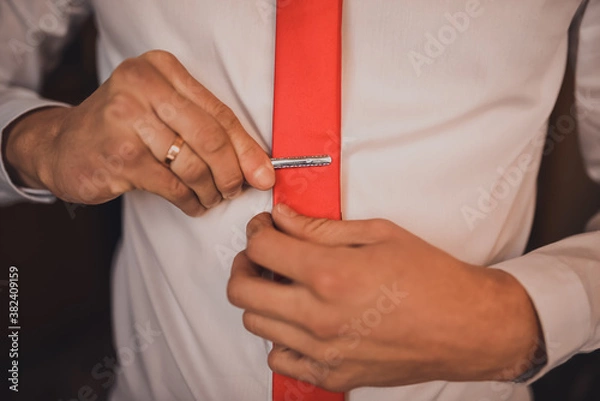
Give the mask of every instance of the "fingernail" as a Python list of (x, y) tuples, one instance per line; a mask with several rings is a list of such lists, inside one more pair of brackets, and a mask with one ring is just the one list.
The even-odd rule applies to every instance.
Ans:
[(275, 177), (273, 169), (267, 166), (263, 165), (256, 169), (253, 176), (258, 186), (265, 189), (270, 188), (274, 185), (275, 181)]
[(260, 224), (253, 220), (251, 220), (247, 226), (246, 229), (246, 233), (248, 239), (258, 232), (260, 228)]
[(277, 210), (277, 212), (282, 214), (285, 216), (289, 217), (293, 217), (297, 216), (297, 212), (290, 207), (282, 203), (280, 203), (275, 206)]
[(215, 200), (205, 205), (206, 209), (210, 209), (217, 206), (221, 201), (222, 200), (221, 197), (220, 197)]
[(240, 188), (231, 193), (226, 195), (225, 198), (229, 200), (235, 199), (237, 197), (241, 194), (242, 190), (241, 186)]

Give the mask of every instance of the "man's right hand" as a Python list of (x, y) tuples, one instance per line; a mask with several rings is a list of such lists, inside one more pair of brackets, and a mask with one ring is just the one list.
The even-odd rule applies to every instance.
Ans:
[[(268, 156), (247, 133), (231, 110), (191, 76), (179, 61), (171, 54), (156, 50), (126, 61), (116, 68), (111, 77), (80, 105), (72, 108), (50, 108), (38, 110), (24, 116), (9, 128), (5, 151), (5, 159), (16, 180), (27, 187), (48, 189), (58, 197), (68, 202), (92, 204), (103, 203), (131, 190), (140, 189), (160, 195), (189, 215), (198, 216), (224, 199), (231, 199), (241, 191), (244, 180), (254, 187), (265, 191), (274, 185), (275, 175)], [(178, 134), (186, 142), (176, 157), (168, 167), (164, 159)]]

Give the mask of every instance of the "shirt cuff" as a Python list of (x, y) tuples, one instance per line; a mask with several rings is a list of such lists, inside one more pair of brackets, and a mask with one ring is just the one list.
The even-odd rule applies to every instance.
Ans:
[[(50, 191), (37, 189), (25, 188), (17, 186), (10, 178), (5, 167), (3, 158), (0, 156), (0, 205), (8, 205), (23, 201), (27, 201), (39, 203), (51, 203), (56, 199)], [(59, 102), (51, 101), (31, 96), (14, 99), (2, 104), (0, 108), (0, 148), (1, 150), (4, 134), (4, 130), (15, 120), (26, 113), (35, 109), (53, 106), (66, 107), (70, 107), (69, 105)]]
[(510, 274), (517, 279), (527, 292), (537, 312), (544, 338), (547, 357), (547, 362), (544, 368), (526, 381), (527, 385), (534, 382), (555, 367), (565, 362), (580, 350), (588, 340), (591, 327), (591, 309), (587, 293), (578, 275), (564, 262), (555, 256), (549, 256), (536, 251), (515, 259), (505, 261), (490, 267), (500, 269)]

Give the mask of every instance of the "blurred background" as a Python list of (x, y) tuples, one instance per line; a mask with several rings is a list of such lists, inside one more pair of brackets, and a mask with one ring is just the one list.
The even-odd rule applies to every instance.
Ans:
[[(18, 400), (101, 401), (106, 399), (108, 381), (93, 376), (92, 371), (97, 364), (108, 364), (115, 355), (111, 335), (109, 279), (112, 256), (120, 234), (120, 204), (119, 200), (100, 206), (84, 206), (58, 202), (52, 205), (23, 204), (0, 208), (0, 265), (5, 272), (0, 279), (0, 293), (7, 306), (8, 266), (14, 265), (19, 268), (19, 312), (22, 329), (20, 333), (20, 389)], [(545, 158), (540, 172), (538, 205), (529, 250), (582, 231), (587, 220), (594, 212), (600, 210), (600, 189), (585, 176), (577, 141), (577, 132), (565, 136)], [(87, 97), (97, 86), (95, 67), (95, 29), (91, 19), (64, 55), (61, 65), (47, 77), (43, 94), (47, 97), (77, 104)], [(600, 352), (577, 356), (533, 385), (537, 401), (600, 401), (600, 356)], [(573, 101), (573, 74), (569, 69), (553, 117), (568, 115)]]

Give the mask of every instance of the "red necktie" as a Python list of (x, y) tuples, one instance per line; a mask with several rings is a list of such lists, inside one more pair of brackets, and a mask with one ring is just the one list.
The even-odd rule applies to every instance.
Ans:
[[(285, 203), (301, 213), (312, 216), (340, 219), (340, 157), (341, 51), (341, 20), (342, 0), (277, 0), (273, 133), (273, 157), (307, 156), (328, 154), (332, 157), (332, 165), (325, 167), (319, 167), (278, 170), (274, 193), (274, 204)], [(333, 393), (274, 373), (273, 378), (273, 401), (344, 401), (344, 393)]]

